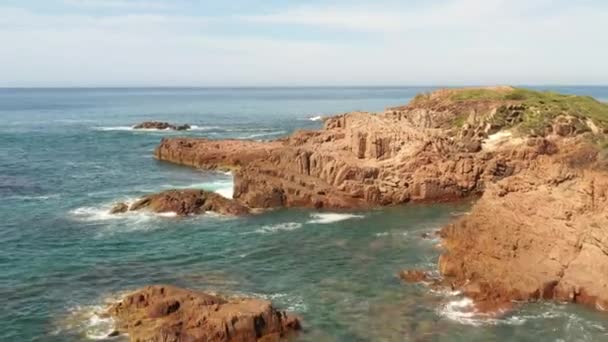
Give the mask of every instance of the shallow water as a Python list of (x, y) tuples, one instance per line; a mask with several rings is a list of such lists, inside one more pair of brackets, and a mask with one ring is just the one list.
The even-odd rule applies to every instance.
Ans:
[[(455, 294), (431, 292), (423, 286), (402, 284), (395, 275), (403, 268), (435, 269), (438, 254), (437, 241), (420, 238), (468, 210), (470, 204), (397, 207), (357, 212), (337, 213), (306, 210), (279, 210), (248, 218), (229, 218), (213, 215), (183, 219), (142, 213), (115, 216), (106, 214), (113, 201), (132, 200), (149, 192), (178, 187), (199, 187), (229, 195), (232, 176), (222, 173), (204, 172), (154, 161), (152, 151), (163, 136), (185, 135), (217, 138), (270, 139), (300, 128), (319, 128), (321, 123), (310, 118), (352, 110), (376, 110), (404, 103), (423, 88), (279, 88), (275, 89), (104, 89), (82, 90), (0, 90), (0, 178), (0, 296), (4, 305), (0, 313), (0, 341), (82, 341), (104, 338), (111, 324), (94, 314), (106, 301), (127, 290), (154, 283), (165, 283), (226, 293), (270, 298), (277, 306), (300, 314), (307, 328), (298, 341), (594, 341), (608, 339), (608, 317), (576, 306), (549, 304), (528, 305), (500, 319), (473, 318), (466, 312), (467, 300)], [(186, 132), (131, 131), (130, 125), (148, 119), (194, 124), (196, 129)], [(561, 90), (608, 99), (608, 88), (570, 88)]]

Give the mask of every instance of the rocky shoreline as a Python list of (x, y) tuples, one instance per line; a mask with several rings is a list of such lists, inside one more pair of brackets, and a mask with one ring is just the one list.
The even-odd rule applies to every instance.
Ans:
[[(234, 200), (249, 208), (303, 207), (326, 208), (358, 208), (420, 202), (456, 201), (473, 197), (480, 197), (470, 213), (441, 230), (444, 252), (439, 261), (442, 284), (462, 291), (476, 301), (480, 310), (489, 311), (504, 307), (513, 301), (529, 301), (548, 299), (586, 304), (600, 310), (608, 309), (608, 271), (608, 215), (608, 187), (606, 145), (608, 106), (590, 98), (537, 92), (507, 87), (488, 88), (442, 90), (418, 96), (406, 106), (386, 109), (383, 113), (353, 112), (325, 119), (324, 129), (317, 131), (299, 131), (285, 138), (267, 142), (186, 138), (164, 138), (155, 151), (155, 157), (160, 160), (205, 169), (231, 169), (235, 176)], [(424, 280), (424, 275), (413, 272), (404, 274), (408, 280)]]

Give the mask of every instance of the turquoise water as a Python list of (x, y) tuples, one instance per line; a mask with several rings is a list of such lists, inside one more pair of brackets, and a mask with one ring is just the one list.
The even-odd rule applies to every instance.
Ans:
[[(198, 187), (226, 193), (231, 187), (231, 175), (199, 171), (155, 161), (150, 155), (163, 136), (185, 135), (215, 138), (269, 139), (287, 134), (296, 129), (321, 127), (311, 117), (354, 110), (376, 110), (405, 103), (418, 92), (429, 88), (271, 88), (263, 89), (170, 89), (0, 90), (0, 247), (0, 341), (75, 341), (102, 340), (110, 323), (93, 315), (108, 299), (145, 284), (162, 283), (270, 299), (279, 306), (302, 315), (306, 329), (298, 341), (592, 341), (608, 339), (608, 317), (576, 306), (549, 304), (529, 305), (500, 319), (486, 320), (466, 315), (467, 300), (454, 294), (433, 292), (422, 286), (402, 284), (395, 275), (403, 268), (436, 269), (437, 241), (420, 238), (468, 210), (471, 204), (410, 206), (346, 213), (333, 213), (304, 210), (278, 210), (254, 217), (236, 218), (205, 216), (181, 219), (147, 214), (130, 214), (123, 217), (108, 215), (107, 210), (114, 201), (133, 199), (147, 193), (175, 187)], [(187, 133), (136, 131), (128, 129), (131, 124), (152, 119), (194, 124), (197, 128)], [(608, 99), (608, 88), (569, 87), (551, 89)]]

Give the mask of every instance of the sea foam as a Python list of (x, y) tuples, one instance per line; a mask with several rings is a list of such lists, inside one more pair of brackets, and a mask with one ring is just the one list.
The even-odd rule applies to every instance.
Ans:
[(301, 223), (293, 222), (288, 222), (286, 223), (282, 223), (271, 225), (267, 225), (263, 226), (260, 228), (255, 230), (254, 232), (262, 234), (274, 233), (282, 231), (291, 231), (296, 230), (302, 228), (303, 225)]
[(340, 213), (315, 213), (310, 215), (311, 219), (306, 223), (315, 224), (328, 224), (346, 220), (353, 219), (360, 219), (364, 217), (363, 215), (350, 214)]

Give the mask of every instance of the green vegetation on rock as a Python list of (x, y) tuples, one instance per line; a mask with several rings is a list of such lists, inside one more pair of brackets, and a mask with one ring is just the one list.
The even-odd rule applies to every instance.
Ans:
[[(497, 88), (457, 89), (451, 95), (450, 100), (459, 102), (474, 101), (504, 101), (510, 104), (521, 106), (521, 115), (518, 121), (507, 122), (505, 115), (509, 111), (499, 111), (493, 120), (497, 124), (516, 124), (519, 130), (526, 133), (541, 134), (548, 125), (558, 116), (570, 116), (581, 120), (590, 119), (596, 124), (603, 127), (608, 127), (608, 105), (588, 96), (566, 95), (553, 92), (544, 92), (518, 88), (501, 87)], [(579, 129), (588, 129), (583, 126)]]

